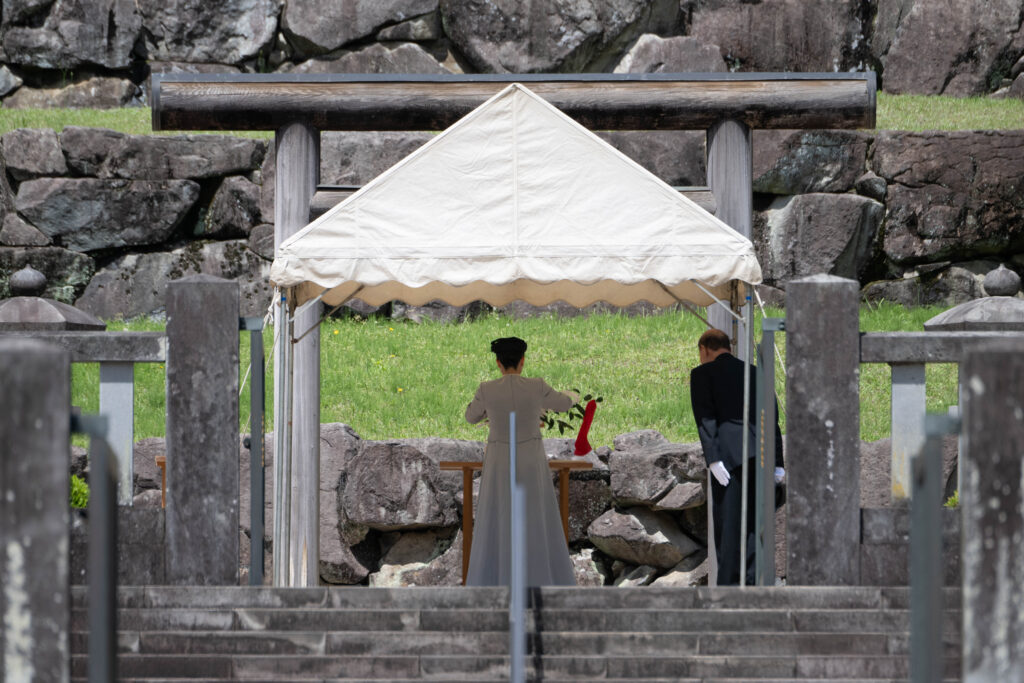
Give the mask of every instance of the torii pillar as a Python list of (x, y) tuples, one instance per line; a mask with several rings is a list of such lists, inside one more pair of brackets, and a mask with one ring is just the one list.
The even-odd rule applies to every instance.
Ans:
[[(381, 131), (443, 130), (511, 83), (521, 83), (591, 130), (705, 130), (708, 134), (708, 175), (720, 219), (747, 237), (751, 237), (751, 131), (755, 128), (783, 129), (874, 128), (876, 84), (874, 72), (860, 73), (577, 74), (455, 75), (327, 74), (196, 74), (153, 75), (152, 92), (153, 130), (275, 130), (277, 163), (275, 246), (307, 223), (317, 184), (320, 130)], [(289, 527), (287, 571), (279, 575), (276, 568), (284, 560), (275, 536), (275, 585), (315, 585), (318, 581), (319, 414), (319, 341), (313, 332), (295, 344), (294, 374), (291, 511), (282, 521)], [(318, 304), (295, 319), (296, 336), (304, 334), (319, 317)], [(282, 371), (275, 356), (275, 398), (281, 397)], [(275, 399), (275, 429), (282, 429), (285, 411)]]

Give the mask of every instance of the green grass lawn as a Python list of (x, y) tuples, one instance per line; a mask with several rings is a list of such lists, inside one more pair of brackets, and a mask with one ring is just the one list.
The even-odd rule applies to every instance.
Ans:
[[(486, 427), (467, 425), (462, 414), (479, 382), (498, 376), (488, 342), (499, 336), (520, 336), (529, 342), (525, 375), (542, 376), (557, 389), (577, 388), (603, 397), (589, 439), (594, 446), (610, 444), (615, 435), (640, 429), (657, 429), (672, 441), (689, 442), (698, 440), (689, 405), (689, 371), (697, 362), (695, 343), (704, 326), (689, 314), (672, 312), (638, 318), (610, 315), (558, 319), (551, 317), (517, 320), (495, 315), (469, 323), (453, 324), (397, 322), (377, 319), (328, 321), (321, 328), (321, 422), (346, 422), (367, 439), (403, 438), (432, 436), (479, 440), (486, 437)], [(888, 365), (861, 365), (861, 437), (872, 441), (889, 435), (890, 394)], [(165, 389), (162, 364), (136, 365), (136, 439), (164, 434)], [(862, 331), (922, 331), (922, 323), (942, 310), (936, 307), (907, 309), (889, 304), (861, 307)], [(956, 403), (956, 365), (938, 364), (927, 366), (928, 410), (941, 411)], [(73, 368), (73, 402), (87, 412), (98, 410), (98, 365), (77, 363)], [(272, 430), (272, 335), (269, 329), (263, 337), (267, 358), (267, 430)], [(160, 322), (111, 323), (111, 329), (159, 330)], [(241, 431), (248, 432), (248, 383), (240, 400)], [(776, 379), (781, 411), (785, 411), (784, 373), (777, 363)], [(248, 358), (248, 333), (241, 334), (241, 376), (245, 375)], [(785, 358), (785, 335), (777, 334), (777, 345)]]
[[(997, 100), (985, 97), (959, 98), (944, 96), (900, 95), (878, 93), (876, 107), (876, 130), (906, 130), (904, 131), (1015, 129), (1024, 128), (1024, 100), (1012, 99)], [(0, 134), (19, 128), (52, 128), (59, 131), (68, 126), (80, 126), (106, 128), (132, 134), (153, 134), (150, 108), (137, 107), (107, 110), (85, 109), (20, 109), (0, 108)], [(267, 131), (216, 133), (258, 138), (272, 139), (274, 133)]]

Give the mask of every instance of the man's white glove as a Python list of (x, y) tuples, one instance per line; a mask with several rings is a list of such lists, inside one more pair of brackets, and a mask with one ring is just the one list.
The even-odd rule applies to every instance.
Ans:
[(720, 485), (727, 486), (731, 478), (730, 474), (721, 461), (716, 461), (709, 466), (710, 471)]
[(785, 472), (784, 468), (780, 467), (774, 467), (774, 480), (776, 484), (781, 483), (785, 477)]

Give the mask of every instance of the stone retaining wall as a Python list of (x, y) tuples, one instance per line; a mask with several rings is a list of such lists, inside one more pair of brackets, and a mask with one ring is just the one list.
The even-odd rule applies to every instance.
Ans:
[[(104, 319), (162, 313), (165, 285), (171, 280), (197, 271), (240, 281), (243, 315), (262, 315), (270, 301), (267, 278), (273, 253), (274, 153), (267, 140), (224, 136), (131, 136), (107, 130), (69, 127), (63, 131), (18, 129), (0, 138), (0, 297), (8, 296), (8, 276), (27, 263), (48, 276), (47, 296), (74, 304)], [(907, 304), (959, 303), (982, 295), (981, 276), (1001, 263), (1024, 274), (1024, 131), (903, 132), (817, 131), (754, 131), (755, 244), (769, 287), (784, 289), (788, 280), (822, 272), (859, 280), (868, 299), (888, 299)], [(363, 185), (429, 139), (428, 133), (323, 133), (321, 183), (340, 185)], [(601, 134), (614, 146), (672, 185), (705, 185), (704, 133), (685, 132), (618, 132)], [(394, 305), (384, 311), (398, 317), (455, 319), (465, 312)], [(530, 309), (515, 305), (507, 310), (513, 315), (529, 315)]]
[(926, 94), (1024, 96), (1024, 12), (1019, 2), (978, 0), (939, 3), (920, 0), (574, 0), (527, 4), (510, 0), (341, 0), (331, 3), (308, 0), (228, 0), (216, 3), (163, 3), (156, 0), (7, 0), (0, 19), (0, 98), (4, 107), (113, 107), (148, 104), (149, 76), (154, 73), (267, 72), (294, 73), (451, 73), (651, 71), (875, 71), (885, 92)]

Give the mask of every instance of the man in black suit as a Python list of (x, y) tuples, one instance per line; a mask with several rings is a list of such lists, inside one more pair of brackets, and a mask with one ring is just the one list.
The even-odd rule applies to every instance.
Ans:
[[(744, 363), (731, 354), (729, 337), (719, 329), (709, 329), (698, 340), (698, 351), (701, 364), (693, 369), (690, 376), (691, 403), (705, 459), (712, 476), (712, 504), (718, 573), (718, 585), (738, 585), (740, 577), (740, 546), (742, 501), (743, 383)], [(756, 491), (754, 461), (748, 464), (747, 545), (747, 585), (754, 584), (754, 535)], [(756, 452), (756, 374), (751, 366), (750, 391), (748, 458), (753, 459)], [(776, 452), (775, 480), (777, 484), (784, 478), (781, 431), (776, 420), (775, 430)]]

